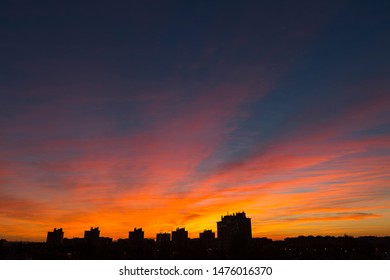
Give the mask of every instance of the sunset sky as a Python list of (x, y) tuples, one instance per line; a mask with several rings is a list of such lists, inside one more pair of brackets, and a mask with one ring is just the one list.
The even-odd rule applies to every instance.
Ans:
[(67, 238), (82, 237), (85, 230), (99, 225), (102, 237), (125, 238), (134, 227), (143, 227), (146, 238), (184, 226), (194, 238), (205, 229), (216, 229), (216, 222), (227, 213), (244, 211), (252, 220), (253, 236), (277, 239), (301, 235), (390, 235), (390, 1), (76, 1), (6, 1), (0, 1), (0, 239), (44, 241), (48, 231), (62, 227)]

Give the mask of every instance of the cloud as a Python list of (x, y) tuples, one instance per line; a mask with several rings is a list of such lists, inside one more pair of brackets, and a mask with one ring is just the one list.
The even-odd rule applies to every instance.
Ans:
[(344, 220), (357, 220), (369, 218), (378, 218), (383, 216), (379, 215), (370, 213), (338, 213), (335, 215), (322, 216), (312, 217), (304, 217), (288, 218), (284, 221), (289, 221), (310, 222), (319, 222), (323, 221)]

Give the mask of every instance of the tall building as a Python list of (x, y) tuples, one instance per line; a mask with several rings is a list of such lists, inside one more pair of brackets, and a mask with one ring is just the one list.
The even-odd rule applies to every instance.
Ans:
[(174, 231), (172, 231), (172, 243), (171, 241), (172, 247), (172, 257), (175, 258), (182, 258), (188, 251), (189, 242), (188, 235), (188, 231), (185, 230), (185, 228), (178, 228)]
[(252, 237), (251, 224), (251, 219), (246, 217), (245, 212), (239, 212), (232, 215), (221, 216), (221, 221), (217, 222), (217, 232), (219, 243), (220, 248), (224, 251), (228, 252), (234, 250), (239, 250), (246, 246)]
[(200, 244), (202, 248), (212, 248), (214, 247), (216, 242), (215, 234), (216, 233), (211, 230), (204, 230), (204, 232), (201, 232), (199, 235)]
[(58, 246), (62, 245), (63, 241), (64, 232), (63, 232), (62, 228), (56, 229), (55, 227), (53, 232), (49, 232), (48, 231), (47, 238), (46, 244), (49, 246)]
[(188, 231), (185, 230), (185, 228), (178, 228), (174, 231), (172, 231), (172, 243), (176, 243), (179, 244), (187, 241), (188, 237)]
[(85, 243), (91, 245), (97, 245), (99, 242), (100, 232), (99, 227), (93, 228), (92, 226), (91, 229), (89, 231), (85, 231), (84, 236)]
[(129, 232), (129, 242), (132, 243), (141, 243), (144, 239), (144, 230), (143, 232), (142, 228), (136, 229), (138, 228), (134, 228), (134, 230)]

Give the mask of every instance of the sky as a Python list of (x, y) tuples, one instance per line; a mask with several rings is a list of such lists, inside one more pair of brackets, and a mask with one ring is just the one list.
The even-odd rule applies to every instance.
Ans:
[(147, 238), (184, 226), (194, 238), (205, 229), (216, 230), (216, 223), (224, 215), (244, 211), (252, 220), (252, 236), (278, 239), (302, 235), (390, 236), (390, 1), (382, 1), (45, 1), (4, 1), (0, 5), (0, 239), (44, 241), (48, 231), (62, 227), (67, 238), (83, 237), (84, 230), (98, 226), (103, 237), (126, 238), (131, 229), (142, 227)]

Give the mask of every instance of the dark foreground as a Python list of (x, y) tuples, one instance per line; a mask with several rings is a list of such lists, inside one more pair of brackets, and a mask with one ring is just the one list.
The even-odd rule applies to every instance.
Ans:
[(130, 242), (127, 238), (113, 243), (111, 239), (101, 239), (93, 244), (85, 242), (84, 238), (70, 239), (65, 239), (61, 245), (50, 245), (45, 243), (15, 242), (0, 241), (0, 259), (35, 259), (39, 260), (58, 259), (94, 259), (101, 260), (150, 259), (264, 259), (287, 260), (360, 260), (373, 260), (390, 259), (390, 237), (364, 237), (354, 238), (349, 236), (339, 237), (310, 236), (306, 237), (301, 236), (296, 238), (287, 238), (283, 241), (275, 241), (265, 238), (254, 238), (247, 242), (235, 242), (224, 248), (219, 244), (217, 239), (206, 242), (199, 239), (188, 239), (178, 243), (167, 242), (159, 243), (151, 239), (145, 239), (140, 242)]

